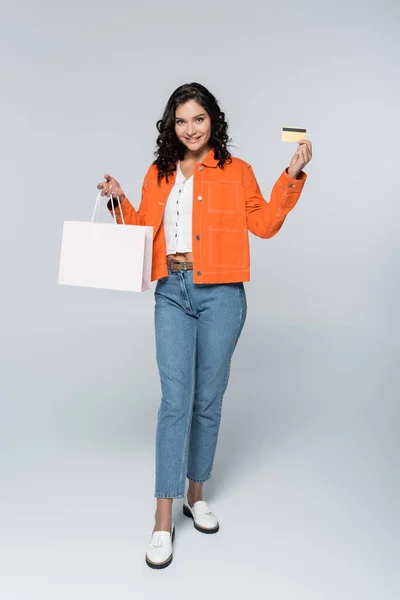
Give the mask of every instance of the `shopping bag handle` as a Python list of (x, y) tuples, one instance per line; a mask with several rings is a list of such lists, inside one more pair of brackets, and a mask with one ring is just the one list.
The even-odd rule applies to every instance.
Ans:
[[(94, 209), (91, 220), (91, 223), (93, 223), (94, 217), (101, 198), (101, 193), (100, 191), (97, 197)], [(113, 198), (111, 196), (111, 204), (113, 216), (115, 224), (117, 224), (115, 211), (114, 206)], [(122, 210), (120, 200), (118, 195), (117, 199), (119, 206), (122, 222), (125, 226), (125, 223)]]

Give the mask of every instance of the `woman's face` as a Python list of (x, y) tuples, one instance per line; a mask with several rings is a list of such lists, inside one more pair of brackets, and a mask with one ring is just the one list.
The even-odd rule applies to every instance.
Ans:
[(208, 149), (208, 145), (211, 135), (211, 121), (210, 117), (204, 108), (194, 100), (191, 100), (178, 106), (175, 113), (175, 131), (178, 138), (186, 147), (189, 150), (198, 154), (204, 150)]

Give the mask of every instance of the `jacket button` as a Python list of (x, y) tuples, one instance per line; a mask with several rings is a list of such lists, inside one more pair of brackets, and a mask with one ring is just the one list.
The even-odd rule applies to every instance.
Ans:
[(198, 170), (201, 171), (205, 168), (203, 166), (199, 166)]
[(202, 196), (198, 196), (198, 200), (201, 201), (202, 201), (203, 197), (202, 199)]
[(199, 275), (201, 275), (201, 271), (197, 271), (197, 275), (201, 276)]
[(290, 188), (294, 186), (294, 184), (290, 184), (292, 183), (288, 184), (289, 189)]
[(196, 240), (200, 240), (200, 236), (198, 234), (196, 237)]

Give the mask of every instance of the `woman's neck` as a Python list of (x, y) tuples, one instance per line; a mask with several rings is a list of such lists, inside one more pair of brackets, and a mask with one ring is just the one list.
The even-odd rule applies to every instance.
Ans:
[(201, 162), (208, 154), (210, 150), (210, 147), (199, 152), (186, 151), (184, 158), (181, 162), (185, 162), (196, 163)]

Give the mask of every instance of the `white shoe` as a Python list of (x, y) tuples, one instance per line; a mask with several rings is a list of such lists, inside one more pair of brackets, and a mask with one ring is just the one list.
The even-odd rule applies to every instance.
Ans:
[(154, 569), (162, 569), (170, 565), (173, 557), (172, 550), (172, 545), (175, 535), (175, 527), (172, 521), (171, 523), (171, 531), (154, 531), (145, 557), (147, 565)]
[(193, 519), (194, 526), (199, 532), (210, 534), (217, 533), (219, 529), (219, 524), (217, 519), (206, 502), (202, 500), (194, 503), (193, 507), (190, 507), (186, 494), (184, 499), (183, 510), (184, 515)]

